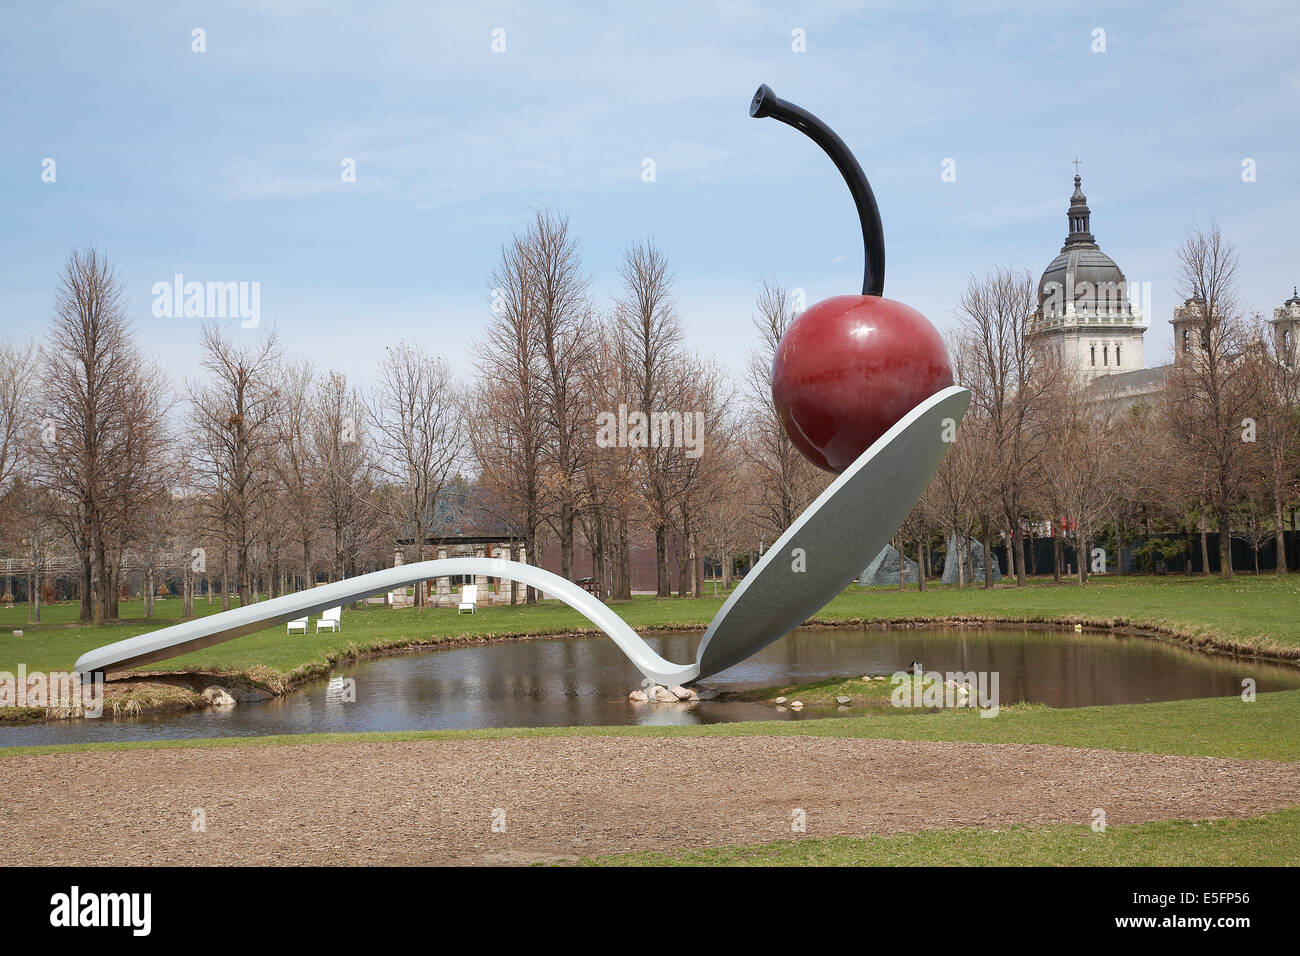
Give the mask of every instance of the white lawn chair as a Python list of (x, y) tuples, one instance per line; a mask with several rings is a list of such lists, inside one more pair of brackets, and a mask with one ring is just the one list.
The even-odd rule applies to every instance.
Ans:
[(458, 614), (468, 609), (469, 613), (476, 613), (477, 593), (477, 585), (464, 585), (461, 589), (460, 601), (458, 605)]
[(307, 616), (302, 618), (291, 620), (287, 622), (287, 633), (292, 634), (296, 629), (300, 630), (304, 634), (308, 634), (308, 626), (309, 620)]
[(323, 628), (335, 632), (341, 630), (341, 606), (327, 609), (316, 623), (316, 630), (318, 634)]

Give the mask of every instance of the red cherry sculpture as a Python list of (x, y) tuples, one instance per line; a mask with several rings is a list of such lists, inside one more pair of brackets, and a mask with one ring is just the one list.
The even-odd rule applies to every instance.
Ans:
[(838, 474), (854, 462), (864, 451), (918, 403), (954, 382), (948, 354), (940, 334), (922, 314), (900, 302), (875, 296), (845, 295), (823, 300), (805, 311), (791, 324), (778, 345), (772, 370), (772, 395), (785, 430), (800, 453), (820, 467)]
[(863, 294), (834, 297), (815, 304), (790, 324), (777, 348), (772, 371), (773, 398), (786, 431), (797, 450), (819, 467), (839, 474), (853, 463), (866, 449), (917, 404), (954, 382), (948, 355), (938, 331), (923, 315), (901, 302), (883, 298), (885, 260), (882, 221), (872, 189), (850, 149), (822, 120), (795, 104), (781, 99), (766, 85), (760, 85), (750, 105), (752, 117), (772, 117), (805, 133), (829, 155), (850, 188), (861, 222), (865, 255)]

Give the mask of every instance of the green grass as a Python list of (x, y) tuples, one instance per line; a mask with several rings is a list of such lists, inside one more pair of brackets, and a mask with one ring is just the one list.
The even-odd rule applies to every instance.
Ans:
[[(1035, 581), (1024, 589), (932, 587), (925, 591), (850, 587), (814, 618), (826, 622), (986, 620), (1140, 626), (1229, 650), (1300, 659), (1300, 575), (1278, 576), (1242, 577), (1226, 585), (1215, 579), (1174, 577), (1095, 578), (1086, 586)], [(231, 671), (263, 665), (283, 674), (311, 675), (341, 657), (403, 645), (461, 638), (592, 632), (590, 623), (563, 604), (549, 602), (535, 607), (485, 607), (474, 615), (458, 615), (449, 609), (389, 610), (379, 607), (345, 610), (341, 634), (286, 635), (283, 625), (152, 666), (156, 670)], [(21, 661), (30, 670), (67, 670), (85, 650), (179, 621), (180, 600), (158, 602), (158, 619), (143, 619), (140, 601), (122, 602), (123, 621), (102, 627), (76, 626), (77, 605), (72, 601), (45, 607), (41, 625), (28, 625), (25, 605), (0, 610), (0, 670), (14, 672)], [(692, 599), (639, 598), (614, 605), (629, 624), (640, 630), (705, 626), (723, 603), (721, 596)], [(201, 616), (220, 609), (199, 600), (195, 609)], [(23, 638), (11, 635), (15, 628), (25, 630)]]
[(725, 846), (669, 852), (637, 852), (578, 860), (580, 865), (627, 866), (1199, 866), (1292, 866), (1300, 864), (1300, 808), (1290, 808), (1256, 817), (1207, 821), (1167, 821), (1110, 827), (1098, 834), (1085, 825), (1063, 824), (1035, 827), (1015, 826), (998, 830), (953, 829), (861, 838), (841, 837), (809, 837), (749, 846)]
[(985, 718), (970, 710), (900, 715), (870, 714), (844, 718), (734, 722), (701, 725), (516, 728), (375, 733), (339, 733), (50, 745), (31, 747), (0, 747), (0, 758), (22, 754), (103, 750), (249, 746), (284, 746), (362, 742), (586, 736), (806, 736), (1059, 745), (1136, 752), (1300, 762), (1300, 690), (1261, 694), (1249, 704), (1236, 697), (1061, 709), (1035, 705), (1004, 706), (996, 717)]

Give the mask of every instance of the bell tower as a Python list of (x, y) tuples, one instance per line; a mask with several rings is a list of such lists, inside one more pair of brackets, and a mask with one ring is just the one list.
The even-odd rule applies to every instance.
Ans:
[(1273, 327), (1275, 354), (1288, 365), (1295, 365), (1300, 348), (1300, 293), (1293, 286), (1293, 296), (1282, 305), (1274, 309), (1274, 315), (1270, 323)]

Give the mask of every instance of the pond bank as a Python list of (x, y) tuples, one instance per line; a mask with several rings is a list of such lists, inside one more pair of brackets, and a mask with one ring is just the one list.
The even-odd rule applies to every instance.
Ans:
[[(599, 629), (578, 627), (554, 631), (486, 633), (370, 641), (364, 648), (351, 644), (327, 652), (285, 673), (260, 664), (251, 668), (166, 671), (134, 671), (112, 678), (106, 686), (105, 714), (113, 716), (168, 715), (213, 706), (201, 691), (214, 685), (228, 691), (237, 701), (285, 696), (312, 682), (327, 678), (340, 664), (423, 651), (580, 636), (600, 636)], [(1213, 634), (1191, 632), (1168, 625), (1116, 617), (964, 615), (914, 615), (888, 619), (853, 617), (817, 618), (799, 627), (801, 631), (845, 628), (881, 631), (938, 627), (981, 629), (995, 625), (1063, 632), (1079, 627), (1087, 632), (1139, 637), (1188, 648), (1205, 653), (1292, 666), (1300, 665), (1300, 648), (1259, 646)], [(0, 712), (0, 723), (25, 723), (60, 719), (68, 714), (29, 708), (23, 711)], [(694, 621), (636, 629), (645, 636), (701, 631), (703, 626)]]

